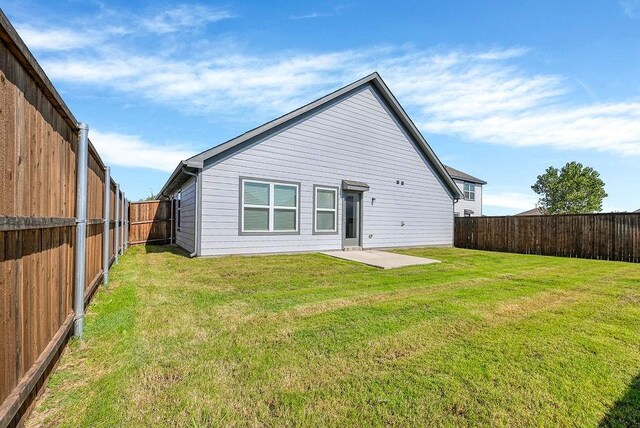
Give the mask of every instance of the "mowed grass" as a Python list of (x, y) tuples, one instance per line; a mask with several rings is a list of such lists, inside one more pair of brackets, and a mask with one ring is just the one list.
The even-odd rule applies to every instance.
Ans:
[(111, 285), (98, 293), (88, 311), (84, 341), (72, 341), (29, 424), (55, 426), (464, 426), (640, 426), (640, 266), (632, 264), (446, 249), (414, 249), (399, 252), (442, 260), (442, 264), (382, 270), (317, 254), (189, 259), (176, 249), (157, 247), (132, 247), (111, 272)]

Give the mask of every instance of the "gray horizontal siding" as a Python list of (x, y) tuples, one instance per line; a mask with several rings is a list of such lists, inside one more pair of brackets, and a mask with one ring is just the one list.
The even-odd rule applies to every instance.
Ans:
[(182, 186), (181, 217), (181, 225), (179, 230), (176, 230), (176, 244), (190, 252), (195, 252), (195, 214), (196, 188), (194, 179), (191, 179)]
[[(483, 186), (477, 183), (475, 186), (476, 193), (474, 201), (467, 200), (461, 199), (455, 203), (454, 208), (454, 212), (458, 213), (462, 216), (464, 216), (464, 210), (469, 209), (474, 212), (473, 216), (482, 216), (482, 200)], [(464, 183), (462, 180), (454, 179), (455, 184), (457, 185), (460, 190), (464, 193)]]
[[(360, 91), (307, 118), (247, 149), (205, 168), (202, 174), (202, 230), (201, 250), (203, 255), (329, 250), (342, 248), (342, 205), (339, 199), (339, 235), (312, 235), (313, 199), (313, 185), (340, 187), (342, 178), (369, 183), (370, 190), (363, 195), (363, 247), (368, 248), (396, 247), (429, 245), (451, 245), (453, 237), (452, 198), (421, 153), (381, 102), (372, 87), (365, 87)], [(241, 176), (300, 182), (300, 235), (287, 235), (238, 236), (238, 224), (239, 180)], [(395, 180), (404, 180), (405, 186), (397, 185)]]

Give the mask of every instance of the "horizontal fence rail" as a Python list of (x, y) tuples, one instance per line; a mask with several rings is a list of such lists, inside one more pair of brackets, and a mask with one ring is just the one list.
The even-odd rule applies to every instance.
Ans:
[(607, 213), (601, 214), (518, 216), (488, 217), (463, 217), (455, 218), (454, 246), (461, 248), (505, 252), (619, 261), (640, 263), (640, 213)]
[[(0, 428), (23, 425), (69, 337), (79, 318), (74, 308), (86, 306), (115, 258), (126, 246), (114, 244), (114, 237), (126, 224), (116, 218), (115, 205), (128, 206), (128, 202), (113, 180), (107, 178), (106, 167), (94, 147), (86, 139), (80, 140), (78, 123), (4, 14), (0, 12), (0, 171)], [(78, 217), (78, 187), (83, 188), (84, 178), (78, 182), (78, 165), (79, 143), (87, 149), (86, 176), (86, 198), (79, 198), (85, 208), (81, 222), (86, 230), (82, 246), (77, 241)], [(84, 246), (84, 268), (79, 270), (77, 250)], [(74, 300), (74, 287), (78, 289), (83, 301)], [(110, 202), (108, 211), (105, 206), (106, 200)]]

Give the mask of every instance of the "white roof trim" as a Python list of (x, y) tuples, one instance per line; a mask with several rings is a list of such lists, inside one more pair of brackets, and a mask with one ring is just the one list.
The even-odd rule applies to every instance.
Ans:
[(400, 120), (401, 124), (405, 126), (424, 154), (434, 167), (436, 171), (451, 193), (454, 198), (462, 198), (463, 196), (460, 190), (448, 173), (443, 165), (420, 132), (393, 95), (378, 73), (375, 72), (363, 78), (291, 112), (240, 135), (224, 143), (202, 152), (180, 163), (160, 192), (160, 196), (171, 186), (173, 181), (180, 175), (181, 166), (185, 165), (194, 168), (202, 168), (205, 161), (225, 152), (257, 136), (266, 133), (276, 127), (291, 121), (308, 112), (318, 108), (349, 92), (367, 84), (371, 84), (378, 90), (385, 101)]

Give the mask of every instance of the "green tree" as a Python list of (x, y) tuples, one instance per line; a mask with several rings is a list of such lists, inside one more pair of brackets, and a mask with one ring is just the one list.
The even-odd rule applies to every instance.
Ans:
[(544, 174), (538, 176), (536, 183), (530, 188), (540, 196), (538, 204), (541, 209), (550, 214), (573, 214), (598, 212), (602, 211), (602, 200), (608, 196), (604, 189), (605, 184), (600, 178), (600, 174), (591, 167), (585, 167), (579, 162), (569, 162), (559, 170), (554, 167), (547, 168)]
[(155, 194), (154, 194), (152, 189), (150, 187), (148, 196), (145, 197), (141, 199), (139, 199), (139, 202), (150, 201), (155, 200)]

